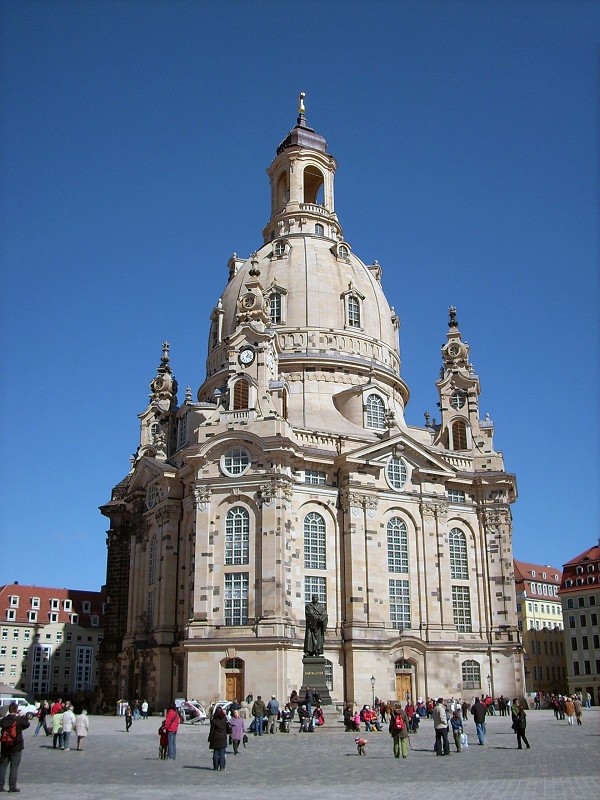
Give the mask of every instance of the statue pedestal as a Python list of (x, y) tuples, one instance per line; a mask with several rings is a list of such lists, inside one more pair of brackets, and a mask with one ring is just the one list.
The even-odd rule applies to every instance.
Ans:
[(303, 684), (299, 693), (302, 703), (307, 686), (310, 686), (312, 690), (317, 692), (320, 698), (320, 702), (322, 706), (331, 705), (331, 697), (325, 679), (325, 658), (322, 656), (303, 656)]

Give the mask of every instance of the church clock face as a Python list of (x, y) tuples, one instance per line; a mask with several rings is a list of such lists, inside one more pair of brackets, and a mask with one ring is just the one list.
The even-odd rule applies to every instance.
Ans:
[(242, 299), (242, 304), (244, 308), (249, 310), (253, 308), (256, 302), (256, 296), (252, 293), (247, 293)]
[(456, 410), (460, 409), (465, 405), (466, 399), (464, 392), (457, 390), (453, 392), (450, 398), (450, 405)]
[(253, 348), (249, 347), (244, 347), (240, 352), (239, 356), (239, 360), (242, 365), (247, 366), (251, 365), (253, 363), (255, 356), (255, 352)]

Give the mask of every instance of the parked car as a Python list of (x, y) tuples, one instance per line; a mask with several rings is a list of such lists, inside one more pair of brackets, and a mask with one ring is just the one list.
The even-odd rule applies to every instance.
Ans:
[(38, 711), (37, 707), (29, 702), (26, 698), (20, 697), (13, 697), (11, 698), (2, 698), (0, 701), (0, 708), (1, 706), (0, 716), (5, 716), (8, 712), (8, 708), (11, 703), (17, 703), (19, 707), (19, 713), (26, 716), (30, 720), (37, 715)]
[(207, 715), (203, 706), (198, 702), (194, 700), (189, 700), (176, 699), (175, 702), (182, 722), (190, 724), (199, 724), (203, 725), (207, 720)]

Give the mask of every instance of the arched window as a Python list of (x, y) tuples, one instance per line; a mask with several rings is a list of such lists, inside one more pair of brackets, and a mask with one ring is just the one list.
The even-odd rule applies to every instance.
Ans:
[(452, 424), (452, 450), (467, 450), (467, 429), (465, 421), (460, 419), (454, 421)]
[(249, 560), (249, 514), (247, 510), (239, 506), (233, 508), (228, 511), (225, 522), (225, 565), (247, 564)]
[(326, 528), (324, 518), (319, 514), (315, 512), (311, 512), (304, 518), (304, 566), (308, 569), (326, 569)]
[(239, 380), (235, 382), (233, 389), (233, 410), (247, 409), (249, 405), (249, 387), (247, 381), (243, 380)]
[(283, 172), (280, 176), (277, 185), (277, 211), (282, 210), (285, 206), (289, 198), (287, 183), (287, 173)]
[(475, 689), (481, 687), (481, 675), (479, 663), (473, 660), (467, 660), (462, 663), (462, 689)]
[(319, 169), (311, 165), (304, 170), (304, 202), (310, 204), (323, 205), (323, 187), (324, 183), (323, 176)]
[(466, 537), (463, 531), (457, 528), (453, 528), (450, 532), (449, 537), (450, 567), (451, 579), (468, 580), (468, 563)]
[(375, 394), (371, 394), (367, 397), (366, 404), (366, 427), (379, 429), (385, 427), (385, 406), (382, 398)]
[(270, 320), (271, 324), (280, 324), (282, 321), (282, 294), (275, 292), (270, 295), (269, 309)]
[(394, 517), (387, 524), (388, 569), (391, 572), (409, 573), (408, 550), (408, 540), (406, 524), (399, 517)]
[(361, 327), (360, 303), (358, 299), (355, 295), (348, 295), (347, 300), (347, 325), (350, 327)]
[(324, 226), (320, 223), (316, 223), (315, 226), (315, 235), (320, 236), (324, 236), (325, 232)]
[(285, 242), (281, 241), (277, 241), (274, 245), (274, 255), (280, 257), (285, 255), (286, 251), (286, 247)]
[(148, 585), (154, 585), (156, 582), (156, 574), (157, 552), (157, 544), (156, 535), (153, 535), (150, 545), (149, 552), (148, 582)]

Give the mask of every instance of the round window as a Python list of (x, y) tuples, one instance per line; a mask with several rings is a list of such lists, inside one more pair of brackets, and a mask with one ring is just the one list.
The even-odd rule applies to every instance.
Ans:
[(404, 460), (396, 457), (391, 457), (388, 462), (386, 468), (386, 476), (389, 484), (393, 489), (398, 490), (402, 489), (406, 483), (408, 474), (407, 466)]
[(226, 475), (233, 476), (238, 476), (246, 472), (250, 468), (251, 460), (249, 453), (244, 448), (232, 448), (221, 457), (221, 469)]
[(462, 408), (465, 404), (466, 398), (465, 393), (459, 390), (453, 392), (450, 398), (450, 404), (454, 409), (458, 409)]

